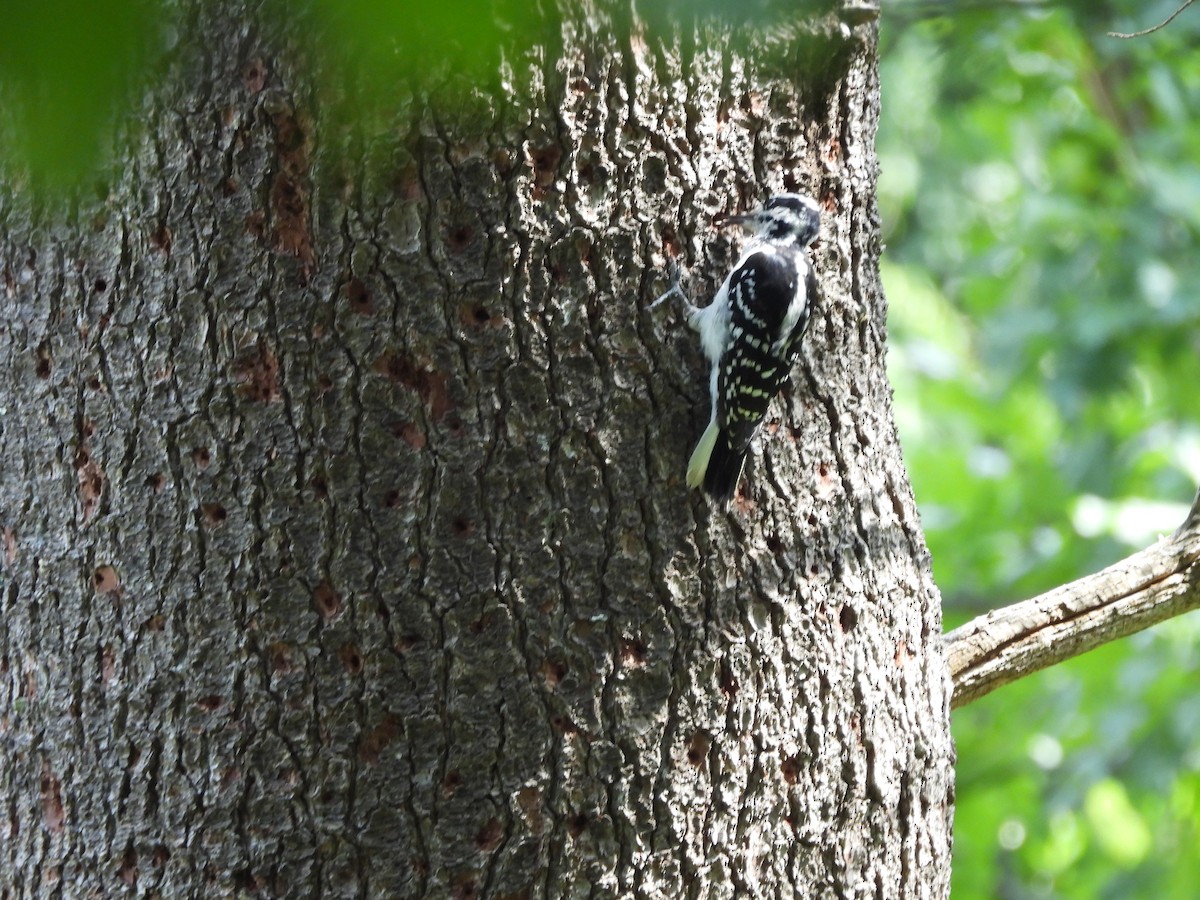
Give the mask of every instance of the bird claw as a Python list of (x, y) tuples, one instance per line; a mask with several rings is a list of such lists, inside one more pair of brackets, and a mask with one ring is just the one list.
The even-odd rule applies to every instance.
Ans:
[(681, 284), (684, 277), (684, 272), (677, 262), (673, 260), (667, 266), (666, 274), (670, 280), (670, 286), (667, 291), (662, 294), (650, 305), (649, 309), (655, 309), (673, 295), (678, 295), (690, 307), (692, 303), (683, 290)]

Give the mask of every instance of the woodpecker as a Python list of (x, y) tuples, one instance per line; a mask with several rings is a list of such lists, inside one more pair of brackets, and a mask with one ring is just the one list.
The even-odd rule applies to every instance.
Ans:
[(768, 406), (790, 375), (816, 294), (816, 278), (805, 252), (820, 232), (820, 212), (814, 200), (802, 194), (786, 193), (771, 197), (760, 210), (717, 220), (717, 227), (739, 224), (750, 236), (741, 256), (707, 307), (695, 307), (680, 288), (677, 277), (669, 290), (655, 302), (655, 306), (677, 293), (687, 305), (687, 322), (699, 335), (702, 347), (711, 364), (710, 382), (711, 418), (690, 459), (685, 480), (690, 488), (701, 487), (726, 506), (736, 491), (750, 443), (766, 415)]

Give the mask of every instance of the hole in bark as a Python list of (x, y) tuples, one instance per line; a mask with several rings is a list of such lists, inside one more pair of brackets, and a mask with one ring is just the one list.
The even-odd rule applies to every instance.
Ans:
[(157, 228), (150, 237), (151, 244), (157, 249), (166, 252), (170, 252), (172, 241), (172, 230), (164, 223), (160, 223)]
[(374, 365), (374, 370), (389, 380), (416, 392), (428, 407), (430, 416), (434, 422), (441, 422), (454, 407), (447, 376), (428, 367), (423, 363), (401, 355), (395, 352), (388, 352), (379, 358)]
[(534, 173), (535, 186), (543, 188), (548, 187), (554, 183), (558, 165), (562, 155), (561, 148), (556, 145), (549, 145), (545, 147), (527, 149), (527, 156)]
[(211, 462), (211, 453), (207, 447), (197, 447), (192, 452), (192, 459), (194, 463), (199, 469), (203, 470), (207, 469)]
[(117, 873), (119, 878), (128, 886), (132, 887), (136, 885), (138, 876), (137, 859), (136, 853), (132, 848), (128, 848), (125, 852), (120, 866)]
[(807, 524), (814, 527), (818, 524), (818, 520), (814, 513), (810, 513), (807, 517)]
[(257, 239), (261, 239), (265, 233), (266, 218), (265, 213), (261, 210), (255, 210), (248, 214), (245, 220), (244, 229), (246, 233)]
[(541, 672), (546, 683), (551, 689), (556, 688), (568, 672), (570, 668), (565, 661), (560, 660), (554, 661), (546, 658), (541, 667)]
[(220, 503), (207, 503), (202, 505), (201, 510), (203, 519), (205, 524), (210, 527), (215, 527), (225, 522), (227, 518), (227, 511)]
[(265, 886), (265, 882), (257, 876), (253, 875), (247, 868), (234, 874), (233, 882), (235, 887), (242, 891), (253, 894), (259, 892), (261, 888)]
[(375, 764), (379, 762), (383, 750), (395, 740), (400, 730), (400, 718), (393, 714), (386, 714), (380, 723), (362, 738), (359, 748), (359, 757), (364, 763)]
[(466, 428), (464, 422), (459, 416), (452, 414), (447, 419), (447, 427), (450, 435), (457, 438), (463, 436), (466, 432)]
[(566, 735), (574, 734), (578, 732), (578, 728), (572, 720), (565, 716), (559, 714), (551, 717), (550, 723), (555, 730), (561, 734)]
[(312, 596), (314, 607), (326, 622), (332, 620), (341, 611), (342, 599), (340, 595), (328, 581), (321, 581), (313, 591)]
[(441, 784), (443, 795), (450, 798), (464, 783), (464, 778), (459, 770), (453, 769), (448, 772), (444, 777)]
[(394, 644), (396, 650), (401, 653), (406, 653), (410, 651), (422, 641), (419, 635), (412, 633), (408, 633), (399, 637)]
[(743, 484), (738, 486), (734, 496), (734, 502), (739, 512), (744, 515), (749, 515), (754, 511), (755, 505), (747, 491), (748, 485)]
[(394, 489), (387, 492), (383, 499), (384, 506), (392, 509), (397, 508), (401, 505), (402, 495), (400, 491), (396, 489)]
[(143, 627), (148, 630), (154, 632), (161, 632), (165, 627), (165, 617), (160, 614), (153, 614), (143, 623)]
[(580, 812), (569, 817), (567, 821), (568, 832), (571, 838), (576, 839), (587, 829), (589, 822), (588, 816), (584, 813)]
[(284, 642), (274, 642), (268, 648), (268, 657), (271, 668), (276, 674), (285, 674), (291, 672), (293, 668), (290, 646)]
[(242, 354), (233, 364), (232, 373), (239, 383), (238, 391), (241, 396), (253, 402), (270, 403), (281, 398), (280, 375), (280, 364), (277, 356), (265, 339), (259, 338), (254, 347)]
[(115, 591), (119, 588), (119, 579), (115, 568), (110, 565), (103, 565), (96, 568), (93, 574), (93, 581), (94, 587), (97, 593), (109, 593)]
[(325, 476), (318, 474), (313, 477), (310, 481), (310, 485), (313, 491), (314, 497), (319, 501), (323, 501), (329, 498), (329, 489), (327, 480)]
[(693, 734), (688, 746), (687, 755), (688, 762), (693, 766), (697, 767), (701, 766), (705, 761), (711, 745), (711, 738), (705, 731), (698, 731)]
[(460, 253), (469, 247), (475, 236), (475, 230), (470, 226), (463, 223), (452, 228), (447, 235), (447, 243), (450, 250), (455, 253)]
[(784, 759), (781, 764), (781, 771), (785, 781), (789, 785), (794, 785), (798, 782), (801, 769), (800, 762), (797, 756), (791, 756)]
[(491, 321), (492, 316), (484, 304), (475, 304), (463, 308), (461, 318), (464, 324), (468, 326), (481, 327), (488, 325)]
[(426, 445), (426, 437), (422, 430), (414, 423), (405, 421), (396, 423), (392, 427), (392, 431), (393, 435), (409, 444), (414, 449), (423, 449)]
[(646, 664), (648, 649), (644, 643), (635, 639), (628, 639), (623, 642), (621, 649), (621, 663), (628, 668), (640, 668)]
[(362, 672), (364, 665), (364, 661), (362, 656), (357, 647), (352, 643), (346, 643), (339, 649), (338, 654), (340, 660), (347, 673), (352, 676), (357, 676)]
[(453, 520), (452, 527), (455, 535), (459, 537), (465, 537), (471, 535), (475, 529), (475, 525), (472, 520), (464, 516), (458, 516)]
[(673, 226), (669, 225), (664, 225), (661, 235), (661, 248), (664, 255), (671, 259), (678, 257), (682, 250), (678, 235)]
[(52, 369), (50, 349), (48, 344), (44, 341), (37, 347), (37, 362), (35, 367), (35, 371), (38, 378), (45, 379), (50, 376)]
[(508, 175), (512, 170), (512, 157), (508, 150), (502, 148), (496, 150), (492, 156), (492, 163), (499, 174), (503, 177)]
[(93, 287), (96, 293), (102, 293), (106, 291), (108, 286), (107, 281), (101, 277), (94, 280)]
[(261, 57), (255, 57), (246, 63), (242, 69), (243, 83), (248, 93), (253, 95), (262, 91), (266, 82), (268, 71), (267, 66)]
[(211, 694), (202, 697), (197, 700), (197, 705), (202, 711), (210, 713), (220, 708), (223, 703), (222, 697), (215, 694)]
[(475, 844), (481, 852), (491, 852), (499, 846), (503, 837), (503, 829), (499, 820), (493, 817), (486, 822), (475, 836)]
[(768, 536), (765, 541), (767, 547), (770, 552), (777, 557), (782, 556), (785, 550), (783, 543), (776, 536)]
[(740, 688), (740, 684), (738, 680), (729, 669), (727, 664), (722, 663), (721, 672), (719, 685), (722, 692), (731, 697), (737, 694)]
[(352, 311), (360, 315), (373, 315), (375, 311), (371, 293), (364, 283), (356, 277), (347, 282), (344, 290), (349, 304)]
[(858, 620), (858, 616), (854, 609), (848, 605), (843, 605), (839, 614), (839, 621), (841, 628), (845, 633), (851, 631), (856, 627)]
[(452, 896), (453, 900), (475, 900), (480, 896), (477, 876), (473, 874), (459, 875), (455, 881), (452, 891)]

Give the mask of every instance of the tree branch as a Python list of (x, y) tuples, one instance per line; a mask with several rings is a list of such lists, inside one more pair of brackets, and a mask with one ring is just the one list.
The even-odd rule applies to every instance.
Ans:
[(1185, 521), (1174, 534), (1151, 547), (1096, 573), (1055, 589), (1037, 597), (983, 615), (946, 634), (946, 650), (953, 682), (952, 708), (958, 708), (1010, 682), (1200, 606), (1200, 490)]
[(1187, 0), (1166, 19), (1160, 23), (1147, 29), (1131, 33), (1112, 32), (1108, 32), (1108, 36), (1125, 39), (1130, 39), (1145, 36), (1164, 28), (1194, 2), (1194, 0)]

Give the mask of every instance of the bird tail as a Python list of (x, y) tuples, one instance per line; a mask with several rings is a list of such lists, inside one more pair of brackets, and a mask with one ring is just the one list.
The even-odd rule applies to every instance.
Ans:
[(744, 466), (746, 450), (737, 451), (730, 445), (727, 434), (719, 428), (715, 421), (711, 421), (700, 439), (690, 459), (686, 479), (689, 488), (703, 487), (712, 496), (727, 505), (734, 494)]

